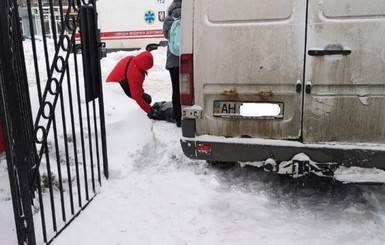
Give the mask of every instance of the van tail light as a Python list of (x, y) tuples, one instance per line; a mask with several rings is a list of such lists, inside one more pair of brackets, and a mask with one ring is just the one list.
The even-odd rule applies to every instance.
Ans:
[(212, 150), (212, 149), (211, 145), (205, 144), (198, 144), (197, 148), (198, 152), (210, 153)]
[(193, 93), (193, 55), (191, 54), (182, 54), (180, 58), (180, 93), (181, 105), (193, 105), (194, 94)]

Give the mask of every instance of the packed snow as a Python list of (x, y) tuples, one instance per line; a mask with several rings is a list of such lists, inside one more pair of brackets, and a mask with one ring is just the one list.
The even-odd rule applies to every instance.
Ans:
[[(252, 244), (287, 245), (338, 245), (342, 244), (361, 245), (385, 245), (385, 187), (381, 185), (347, 185), (331, 182), (316, 182), (303, 185), (291, 179), (257, 170), (245, 165), (228, 169), (220, 169), (209, 167), (205, 161), (191, 160), (184, 156), (180, 146), (181, 130), (171, 123), (150, 120), (135, 102), (126, 97), (118, 84), (103, 83), (106, 117), (110, 179), (103, 179), (99, 193), (84, 211), (53, 241), (53, 245), (70, 244), (83, 245), (154, 244), (181, 245), (188, 244), (211, 245), (247, 245)], [(0, 244), (17, 244), (14, 224), (11, 197), (5, 159), (0, 164)], [(168, 72), (164, 69), (166, 49), (162, 47), (153, 52), (155, 65), (150, 71), (144, 84), (145, 91), (153, 96), (153, 101), (171, 101), (171, 84)], [(102, 61), (103, 81), (119, 59), (127, 55), (136, 54), (141, 51), (125, 52), (109, 53)], [(357, 169), (346, 170), (354, 178), (359, 178), (364, 171)], [(26, 57), (28, 67), (33, 65), (31, 57)], [(383, 173), (377, 173), (372, 176), (383, 178)], [(43, 244), (41, 237), (37, 244)]]

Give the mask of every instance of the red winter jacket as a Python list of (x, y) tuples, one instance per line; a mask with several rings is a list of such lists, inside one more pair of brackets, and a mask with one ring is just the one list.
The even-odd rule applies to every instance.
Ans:
[[(151, 111), (150, 105), (145, 102), (142, 97), (143, 93), (143, 83), (146, 75), (146, 71), (153, 67), (153, 57), (151, 53), (147, 51), (145, 51), (135, 56), (128, 56), (120, 60), (110, 73), (106, 80), (108, 82), (120, 82), (124, 80), (128, 79), (129, 86), (131, 94), (131, 98), (136, 101), (139, 106), (147, 113)], [(131, 59), (131, 62), (127, 70), (127, 74), (124, 75), (127, 64)]]

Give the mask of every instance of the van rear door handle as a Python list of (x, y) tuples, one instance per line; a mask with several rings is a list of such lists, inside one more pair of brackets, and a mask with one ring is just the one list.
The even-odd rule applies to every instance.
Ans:
[(335, 55), (342, 55), (346, 56), (351, 54), (351, 50), (318, 50), (312, 49), (314, 50), (308, 50), (308, 55), (313, 56), (318, 56)]
[(306, 94), (310, 94), (311, 93), (312, 85), (310, 81), (307, 81), (306, 83), (305, 90)]
[(299, 93), (302, 91), (302, 83), (299, 79), (296, 84), (296, 92)]

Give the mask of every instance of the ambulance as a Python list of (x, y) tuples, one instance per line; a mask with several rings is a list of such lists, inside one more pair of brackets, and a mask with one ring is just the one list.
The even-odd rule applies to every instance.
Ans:
[(103, 0), (98, 0), (97, 3), (98, 18), (100, 31), (101, 42), (105, 42), (107, 50), (125, 50), (145, 48), (147, 44), (152, 43), (161, 44), (167, 44), (167, 40), (164, 38), (162, 29), (164, 20), (167, 13), (167, 7), (171, 4), (172, 0)]
[(379, 0), (232, 0), (184, 0), (182, 8), (182, 25), (180, 78), (182, 111), (183, 115), (181, 144), (185, 155), (193, 159), (201, 159), (213, 162), (257, 162), (264, 166), (265, 170), (296, 176), (301, 176), (311, 173), (330, 177), (339, 166), (355, 166), (385, 169), (385, 0)]

